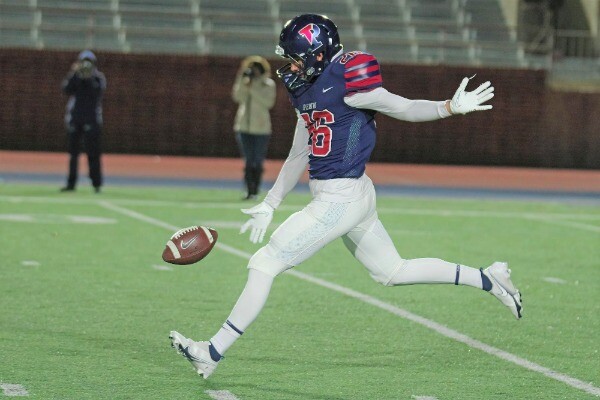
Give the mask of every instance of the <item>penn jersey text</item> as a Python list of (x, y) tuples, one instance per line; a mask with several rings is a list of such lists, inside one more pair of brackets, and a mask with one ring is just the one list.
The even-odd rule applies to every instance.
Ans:
[(375, 144), (375, 124), (373, 111), (353, 108), (345, 104), (344, 97), (358, 92), (371, 90), (381, 86), (382, 82), (379, 64), (374, 56), (361, 52), (347, 52), (333, 59), (320, 76), (308, 88), (304, 87), (297, 90), (290, 98), (293, 105), (298, 111), (305, 123), (309, 132), (309, 145), (311, 150), (309, 158), (309, 168), (310, 178), (321, 180), (341, 178), (358, 178), (364, 174), (365, 168)]

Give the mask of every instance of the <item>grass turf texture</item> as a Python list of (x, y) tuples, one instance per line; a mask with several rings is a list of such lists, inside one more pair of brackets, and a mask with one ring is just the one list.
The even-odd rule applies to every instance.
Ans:
[[(102, 205), (104, 201), (178, 227), (211, 223), (219, 232), (219, 242), (251, 254), (258, 248), (237, 232), (245, 217), (238, 210), (251, 204), (239, 201), (239, 192), (172, 189), (108, 188), (101, 196), (83, 191), (61, 195), (49, 186), (2, 185), (0, 195), (1, 274), (0, 285), (0, 382), (22, 384), (35, 399), (210, 399), (205, 390), (228, 390), (240, 399), (411, 399), (418, 395), (449, 399), (587, 399), (595, 396), (464, 345), (371, 305), (287, 275), (277, 278), (263, 313), (232, 348), (210, 380), (199, 379), (187, 362), (169, 347), (168, 332), (174, 329), (197, 340), (211, 338), (227, 316), (246, 282), (246, 260), (216, 247), (206, 259), (192, 266), (174, 266), (172, 271), (155, 270), (153, 265), (165, 265), (159, 257), (172, 230), (126, 216)], [(498, 259), (510, 261), (514, 280), (524, 294), (525, 318), (519, 322), (492, 296), (474, 289), (449, 285), (424, 285), (386, 288), (374, 283), (338, 240), (296, 269), (309, 274), (351, 288), (445, 325), (482, 342), (583, 381), (599, 386), (600, 291), (599, 245), (600, 211), (598, 207), (543, 203), (379, 197), (380, 217), (404, 258), (435, 257), (480, 268)], [(310, 199), (306, 194), (292, 194), (275, 214), (274, 227)], [(105, 224), (75, 223), (67, 215), (108, 218)], [(16, 222), (14, 215), (30, 215), (31, 222)], [(563, 284), (546, 282), (547, 277), (563, 279)], [(23, 261), (37, 261), (40, 265), (23, 265)]]

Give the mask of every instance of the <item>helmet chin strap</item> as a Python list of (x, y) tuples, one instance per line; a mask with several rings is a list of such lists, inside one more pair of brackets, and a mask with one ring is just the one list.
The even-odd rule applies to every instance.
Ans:
[(320, 51), (317, 55), (313, 56), (315, 58), (315, 62), (311, 63), (312, 65), (304, 71), (304, 74), (311, 79), (315, 77), (321, 73), (327, 65), (327, 61), (324, 62), (325, 55), (324, 51)]
[[(292, 92), (303, 86), (309, 84), (318, 77), (327, 64), (323, 62), (325, 56), (324, 52), (322, 51), (315, 56), (308, 55), (303, 57), (299, 55), (285, 55), (284, 57), (289, 59), (291, 62), (278, 69), (275, 74), (284, 82), (287, 89)], [(323, 64), (317, 69), (314, 65), (304, 70), (304, 66), (307, 64), (306, 60), (310, 57), (314, 57), (317, 64)], [(292, 65), (296, 67), (296, 71), (292, 70)]]
[(291, 67), (293, 63), (289, 63), (278, 69), (277, 68), (276, 74), (282, 81), (288, 90), (289, 92), (293, 92), (307, 83), (306, 81), (302, 79), (302, 71), (292, 71)]

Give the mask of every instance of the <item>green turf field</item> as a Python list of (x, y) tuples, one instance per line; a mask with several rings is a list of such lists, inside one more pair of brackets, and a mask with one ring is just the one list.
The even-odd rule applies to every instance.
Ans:
[[(187, 361), (171, 350), (167, 334), (174, 329), (197, 340), (210, 338), (226, 319), (245, 283), (247, 257), (259, 248), (237, 233), (244, 218), (238, 192), (148, 188), (110, 188), (96, 196), (81, 188), (77, 193), (60, 194), (51, 186), (1, 185), (0, 190), (0, 234), (2, 238), (0, 274), (0, 384), (20, 385), (35, 399), (332, 399), (591, 399), (600, 389), (600, 207), (544, 203), (379, 197), (379, 214), (404, 258), (436, 257), (477, 267), (486, 266), (495, 260), (508, 260), (524, 299), (524, 318), (519, 321), (491, 295), (471, 288), (448, 285), (426, 285), (386, 288), (374, 283), (338, 240), (295, 270), (301, 274), (285, 274), (276, 280), (265, 310), (227, 354), (210, 380), (199, 379)], [(206, 259), (192, 266), (169, 266), (160, 259), (166, 241), (176, 228), (195, 224), (209, 225), (219, 230), (219, 245)], [(403, 310), (467, 336), (466, 344), (400, 315)], [(275, 215), (273, 227), (308, 201), (308, 195), (293, 193)], [(477, 348), (477, 343), (487, 345), (488, 353)]]

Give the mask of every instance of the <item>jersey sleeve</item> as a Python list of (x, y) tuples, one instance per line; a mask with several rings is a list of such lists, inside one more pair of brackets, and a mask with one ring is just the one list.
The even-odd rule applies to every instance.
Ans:
[(298, 117), (292, 145), (288, 156), (285, 161), (273, 186), (269, 191), (264, 200), (268, 204), (276, 210), (287, 195), (296, 185), (303, 174), (306, 171), (310, 152), (308, 144), (309, 138), (309, 133), (302, 118)]
[(375, 57), (366, 53), (359, 53), (344, 64), (345, 69), (344, 72), (345, 86), (347, 94), (351, 94), (355, 92), (366, 91), (382, 86), (382, 80), (379, 63)]

